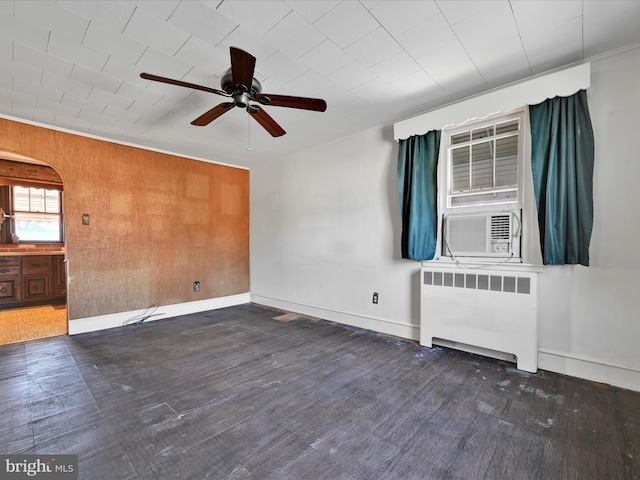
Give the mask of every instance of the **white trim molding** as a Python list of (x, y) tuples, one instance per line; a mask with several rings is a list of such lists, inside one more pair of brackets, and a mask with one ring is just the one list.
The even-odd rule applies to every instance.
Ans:
[(538, 357), (538, 367), (543, 370), (562, 374), (636, 391), (640, 391), (640, 369), (632, 366), (614, 364), (606, 360), (588, 355), (565, 352), (558, 350), (540, 347)]
[(369, 330), (379, 333), (399, 337), (410, 340), (419, 340), (419, 326), (406, 323), (345, 312), (315, 306), (291, 302), (252, 294), (251, 297), (253, 303), (319, 318), (358, 328)]
[(153, 313), (150, 309), (144, 309), (103, 315), (72, 320), (68, 322), (69, 335), (73, 335), (124, 326), (131, 318), (143, 316), (147, 310), (153, 314), (147, 321), (151, 321), (165, 319), (185, 315), (250, 303), (250, 294), (248, 293), (234, 295), (170, 305), (165, 305), (159, 306)]

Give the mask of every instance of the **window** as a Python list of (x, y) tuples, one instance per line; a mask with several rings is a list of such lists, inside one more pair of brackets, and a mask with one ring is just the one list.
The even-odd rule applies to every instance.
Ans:
[(62, 209), (61, 192), (57, 190), (50, 190), (43, 188), (12, 186), (13, 219), (14, 231), (21, 242), (62, 242)]
[(442, 151), (446, 155), (445, 170), (440, 178), (442, 189), (441, 203), (444, 213), (442, 229), (442, 255), (448, 257), (487, 259), (491, 261), (501, 258), (505, 261), (521, 261), (521, 245), (524, 172), (524, 111), (518, 111), (511, 114), (495, 116), (475, 122), (468, 122), (463, 125), (444, 129)]
[(521, 138), (522, 120), (521, 115), (515, 115), (453, 129), (444, 137), (448, 140), (447, 155), (447, 209), (458, 209), (466, 207), (479, 207), (520, 203)]

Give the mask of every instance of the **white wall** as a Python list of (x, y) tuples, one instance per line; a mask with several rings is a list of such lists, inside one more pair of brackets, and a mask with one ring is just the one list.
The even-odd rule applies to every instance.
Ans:
[(595, 136), (594, 201), (594, 227), (590, 249), (590, 267), (564, 266), (546, 267), (540, 281), (541, 294), (540, 313), (540, 344), (539, 367), (546, 369), (640, 390), (640, 215), (638, 208), (640, 165), (638, 146), (640, 119), (640, 47), (602, 59), (592, 63), (592, 77), (588, 100)]
[[(391, 127), (380, 127), (251, 169), (251, 287), (252, 301), (409, 338), (419, 339), (419, 263), (400, 259), (400, 219), (396, 180), (397, 147)], [(595, 193), (595, 218), (590, 267), (567, 266), (546, 267), (540, 278), (540, 368), (640, 390), (640, 248), (640, 223), (636, 198), (640, 176), (640, 159), (633, 144), (640, 124), (640, 48), (593, 61), (589, 101), (596, 142)], [(380, 304), (372, 305), (372, 292), (379, 292)]]
[[(269, 162), (251, 170), (251, 293), (255, 302), (280, 307), (307, 314), (405, 337), (418, 338), (419, 294), (418, 287), (419, 263), (401, 259), (399, 242), (400, 220), (396, 178), (397, 144), (393, 139), (392, 127), (369, 130), (279, 161)], [(373, 291), (379, 293), (379, 304), (372, 304)]]

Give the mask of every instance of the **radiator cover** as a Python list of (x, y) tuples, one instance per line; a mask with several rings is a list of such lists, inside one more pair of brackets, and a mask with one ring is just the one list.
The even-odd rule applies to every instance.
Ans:
[(447, 345), (477, 353), (484, 353), (478, 349), (468, 350), (465, 345), (516, 356), (518, 369), (530, 372), (537, 372), (538, 342), (538, 322), (537, 317), (538, 289), (537, 272), (491, 269), (479, 269), (435, 266), (421, 268), (420, 344), (429, 347), (443, 339)]

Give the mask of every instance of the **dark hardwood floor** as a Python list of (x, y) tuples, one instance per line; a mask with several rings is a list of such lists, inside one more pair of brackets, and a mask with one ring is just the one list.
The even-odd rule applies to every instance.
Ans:
[(640, 479), (640, 394), (542, 371), (534, 375), (518, 371), (510, 364), (442, 348), (427, 349), (416, 344), (320, 320), (279, 316), (283, 313), (252, 304), (88, 334), (56, 337), (0, 346), (0, 453), (78, 454), (80, 478), (88, 480), (168, 479), (301, 480), (553, 479), (602, 480)]

